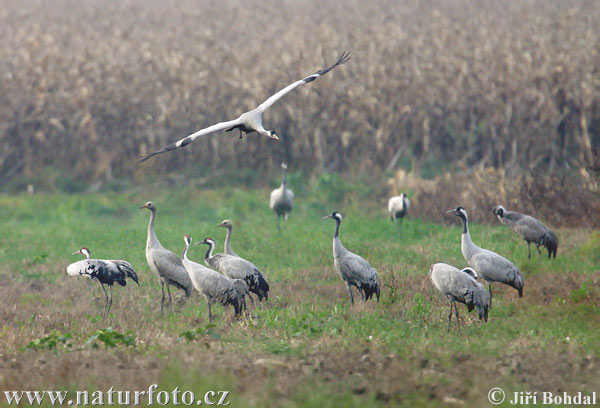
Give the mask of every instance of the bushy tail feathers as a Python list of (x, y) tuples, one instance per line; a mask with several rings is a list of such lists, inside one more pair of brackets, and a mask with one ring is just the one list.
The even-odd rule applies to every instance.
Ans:
[(555, 233), (551, 230), (548, 230), (545, 236), (544, 237), (544, 241), (543, 246), (547, 249), (549, 258), (553, 256), (555, 258), (556, 258), (559, 242), (558, 238)]
[(249, 290), (257, 295), (260, 301), (262, 301), (263, 296), (267, 301), (270, 289), (268, 284), (266, 280), (260, 271), (256, 270), (256, 273), (251, 277), (247, 281), (249, 288)]

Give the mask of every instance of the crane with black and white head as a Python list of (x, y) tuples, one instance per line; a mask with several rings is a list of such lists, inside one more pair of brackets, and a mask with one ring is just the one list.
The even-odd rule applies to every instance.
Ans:
[(342, 215), (336, 211), (322, 218), (325, 220), (330, 218), (336, 220), (336, 226), (333, 241), (333, 247), (334, 267), (346, 285), (350, 296), (351, 304), (355, 303), (354, 302), (351, 286), (355, 286), (358, 290), (364, 303), (374, 295), (376, 295), (378, 302), (380, 297), (380, 286), (377, 273), (364, 258), (345, 249), (339, 238), (339, 232), (342, 219)]
[(265, 276), (256, 266), (247, 260), (234, 255), (219, 253), (213, 255), (213, 251), (216, 245), (213, 239), (208, 237), (198, 244), (203, 244), (209, 247), (205, 255), (205, 263), (209, 266), (216, 269), (231, 279), (240, 279), (245, 281), (249, 288), (250, 292), (255, 293), (258, 297), (259, 301), (263, 299), (268, 300), (269, 292), (270, 289)]
[(278, 139), (278, 137), (273, 130), (267, 130), (263, 127), (262, 118), (263, 113), (276, 102), (288, 93), (299, 86), (313, 81), (319, 77), (325, 75), (331, 70), (346, 63), (349, 59), (349, 53), (343, 52), (338, 59), (336, 63), (327, 68), (322, 69), (308, 76), (289, 85), (273, 95), (266, 100), (256, 108), (242, 114), (237, 119), (219, 123), (200, 130), (174, 143), (168, 145), (157, 151), (144, 155), (141, 160), (144, 161), (156, 155), (187, 146), (199, 137), (221, 130), (224, 131), (231, 131), (238, 129), (240, 133), (240, 139), (244, 133), (249, 133), (256, 132), (269, 138)]
[(528, 246), (528, 258), (531, 258), (530, 247), (531, 242), (535, 244), (539, 255), (541, 254), (540, 247), (543, 246), (547, 249), (549, 259), (552, 255), (556, 258), (559, 241), (555, 233), (534, 217), (516, 212), (506, 210), (501, 204), (494, 208), (493, 212), (502, 223), (509, 226), (513, 231), (522, 237), (526, 242)]
[(463, 229), (461, 237), (461, 250), (464, 257), (467, 262), (488, 284), (490, 295), (490, 310), (492, 303), (492, 291), (491, 286), (492, 282), (499, 282), (510, 286), (518, 290), (520, 296), (522, 298), (524, 282), (521, 273), (517, 267), (510, 261), (498, 254), (489, 250), (481, 248), (473, 243), (468, 230), (468, 221), (467, 212), (460, 206), (455, 209), (447, 211), (461, 218), (463, 225)]
[(448, 333), (450, 330), (450, 326), (452, 315), (452, 309), (454, 305), (458, 329), (460, 331), (459, 315), (456, 302), (465, 304), (470, 312), (475, 308), (477, 308), (480, 320), (484, 319), (486, 323), (488, 319), (488, 311), (490, 296), (481, 283), (477, 282), (477, 273), (471, 268), (458, 269), (453, 266), (443, 263), (436, 263), (431, 266), (430, 271), (430, 278), (435, 287), (450, 301), (450, 311), (448, 317)]
[(287, 166), (285, 163), (281, 163), (282, 172), (283, 172), (282, 182), (279, 188), (272, 191), (270, 195), (270, 208), (277, 215), (278, 225), (278, 230), (280, 230), (280, 217), (284, 215), (284, 227), (287, 223), (288, 214), (292, 211), (294, 196), (292, 190), (287, 188)]
[(184, 291), (187, 298), (191, 295), (193, 290), (193, 285), (186, 270), (183, 265), (181, 259), (175, 254), (162, 246), (154, 230), (154, 225), (157, 209), (153, 202), (150, 201), (139, 208), (150, 210), (151, 214), (148, 227), (146, 249), (146, 257), (150, 270), (156, 274), (160, 281), (162, 294), (160, 312), (162, 316), (165, 299), (165, 284), (166, 286), (169, 299), (169, 304), (172, 310), (172, 299), (170, 291), (170, 286), (172, 285)]
[(230, 305), (234, 307), (235, 316), (239, 316), (245, 307), (245, 297), (248, 293), (248, 286), (243, 280), (235, 279), (231, 279), (221, 274), (198, 263), (189, 260), (188, 253), (192, 240), (188, 234), (184, 236), (185, 247), (182, 258), (182, 262), (192, 282), (195, 289), (204, 296), (208, 306), (209, 322), (212, 322), (212, 318), (211, 305), (217, 302), (224, 306)]
[[(91, 254), (88, 248), (83, 247), (71, 255), (82, 254), (86, 259), (68, 265), (66, 271), (69, 276), (85, 276), (92, 280), (95, 279), (99, 281), (105, 295), (105, 304), (102, 317), (106, 318), (112, 305), (112, 287), (116, 282), (121, 286), (126, 286), (127, 283), (126, 278), (133, 280), (139, 287), (139, 280), (132, 266), (129, 262), (122, 260), (112, 260), (90, 259)], [(109, 288), (110, 298), (107, 292), (105, 286), (106, 284)]]

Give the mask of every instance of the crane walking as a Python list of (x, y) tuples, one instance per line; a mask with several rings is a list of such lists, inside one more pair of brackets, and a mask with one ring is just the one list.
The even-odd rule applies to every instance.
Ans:
[[(103, 317), (106, 318), (112, 305), (112, 287), (115, 282), (122, 286), (126, 286), (127, 283), (126, 278), (133, 280), (139, 286), (138, 278), (132, 266), (129, 262), (121, 260), (103, 260), (90, 258), (91, 253), (88, 248), (83, 247), (71, 255), (82, 254), (86, 259), (68, 265), (66, 271), (69, 276), (87, 276), (90, 280), (97, 279), (100, 283), (105, 295), (105, 305), (103, 311)], [(110, 298), (106, 290), (105, 285), (109, 287)]]

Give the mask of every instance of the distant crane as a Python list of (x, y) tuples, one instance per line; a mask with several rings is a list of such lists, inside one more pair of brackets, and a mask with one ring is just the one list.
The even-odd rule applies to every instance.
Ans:
[[(138, 278), (132, 266), (129, 262), (121, 260), (110, 260), (90, 259), (90, 251), (85, 246), (71, 255), (82, 254), (86, 259), (68, 265), (66, 271), (69, 276), (86, 276), (90, 279), (97, 279), (100, 283), (105, 295), (105, 305), (103, 311), (103, 317), (106, 318), (112, 305), (112, 287), (115, 282), (122, 286), (126, 286), (127, 283), (126, 278), (130, 278), (139, 286)], [(109, 287), (110, 298), (106, 291), (105, 284)]]
[(233, 225), (231, 220), (227, 219), (220, 222), (222, 223), (216, 226), (217, 227), (222, 227), (227, 229), (226, 236), (224, 244), (224, 250), (225, 254), (234, 256), (239, 257), (232, 249), (231, 246), (231, 241), (230, 243), (232, 233)]
[(435, 287), (450, 301), (450, 311), (448, 317), (448, 333), (450, 330), (450, 326), (452, 315), (452, 308), (454, 304), (458, 329), (460, 331), (459, 315), (456, 302), (465, 304), (470, 312), (476, 307), (479, 315), (479, 320), (484, 319), (487, 323), (490, 297), (481, 283), (477, 282), (477, 273), (471, 268), (466, 268), (460, 270), (450, 265), (443, 263), (436, 263), (431, 266), (430, 273), (430, 278)]
[(186, 247), (183, 253), (182, 262), (196, 290), (203, 295), (207, 303), (210, 324), (212, 320), (211, 304), (217, 302), (224, 306), (232, 305), (236, 316), (239, 316), (245, 307), (245, 295), (248, 294), (248, 287), (243, 280), (235, 279), (230, 279), (223, 275), (198, 263), (191, 261), (187, 256), (192, 240), (189, 235), (185, 235), (184, 239)]
[(358, 255), (351, 252), (344, 248), (339, 238), (339, 231), (342, 219), (342, 215), (337, 212), (334, 212), (322, 218), (323, 220), (331, 218), (336, 221), (336, 226), (333, 241), (333, 247), (334, 267), (346, 284), (352, 305), (354, 302), (351, 286), (355, 286), (358, 290), (364, 303), (368, 300), (375, 294), (379, 302), (380, 295), (380, 285), (378, 279), (377, 273), (366, 260)]
[(541, 254), (540, 250), (540, 246), (544, 246), (547, 250), (549, 259), (552, 255), (556, 258), (559, 241), (555, 233), (534, 217), (528, 215), (506, 210), (501, 204), (494, 208), (493, 212), (501, 222), (509, 226), (512, 230), (523, 238), (526, 242), (528, 246), (528, 258), (531, 258), (530, 245), (533, 242), (536, 246), (539, 255)]
[(169, 300), (169, 304), (172, 311), (172, 299), (170, 291), (170, 284), (184, 291), (187, 298), (191, 295), (193, 290), (193, 285), (187, 272), (180, 259), (177, 255), (163, 247), (158, 239), (154, 230), (154, 224), (156, 216), (156, 207), (152, 202), (148, 202), (139, 208), (151, 210), (150, 222), (149, 220), (146, 249), (146, 257), (150, 270), (154, 272), (159, 278), (162, 295), (160, 312), (162, 316), (165, 297), (165, 286), (166, 284)]
[(519, 270), (512, 262), (492, 251), (478, 247), (471, 239), (468, 229), (468, 222), (467, 213), (462, 206), (455, 209), (447, 211), (461, 218), (463, 225), (463, 231), (461, 237), (461, 248), (463, 256), (467, 262), (483, 279), (487, 281), (490, 294), (490, 310), (492, 303), (492, 295), (491, 282), (498, 282), (506, 284), (518, 290), (520, 298), (522, 296), (524, 283), (523, 278)]
[(289, 189), (287, 187), (287, 165), (281, 162), (281, 166), (283, 175), (280, 187), (272, 191), (270, 197), (270, 207), (272, 211), (274, 211), (277, 216), (279, 230), (281, 229), (280, 224), (280, 217), (284, 215), (284, 227), (287, 223), (288, 214), (292, 211), (294, 197), (294, 193)]
[(410, 202), (405, 193), (401, 193), (401, 196), (395, 196), (390, 199), (388, 203), (388, 210), (390, 214), (391, 220), (395, 222), (398, 226), (398, 219), (400, 222), (401, 227), (404, 218), (407, 214), (408, 210), (410, 207)]
[(269, 286), (264, 275), (255, 265), (248, 261), (237, 256), (219, 253), (213, 255), (213, 251), (216, 245), (214, 240), (207, 237), (200, 244), (208, 245), (209, 247), (205, 255), (205, 263), (209, 266), (218, 270), (230, 279), (240, 279), (245, 281), (249, 288), (250, 292), (255, 293), (258, 297), (259, 301), (264, 298), (268, 301), (269, 291)]
[(198, 131), (174, 143), (168, 145), (157, 151), (144, 155), (141, 160), (144, 161), (156, 155), (180, 148), (186, 146), (201, 136), (221, 130), (226, 131), (231, 131), (238, 129), (242, 138), (243, 133), (248, 133), (257, 132), (272, 139), (279, 139), (274, 130), (265, 130), (262, 123), (262, 114), (272, 105), (285, 95), (294, 89), (299, 86), (313, 81), (319, 77), (326, 74), (331, 70), (346, 63), (349, 59), (349, 53), (343, 52), (338, 59), (335, 64), (327, 68), (322, 69), (313, 74), (308, 76), (289, 85), (270, 97), (255, 109), (244, 113), (236, 119), (216, 124)]

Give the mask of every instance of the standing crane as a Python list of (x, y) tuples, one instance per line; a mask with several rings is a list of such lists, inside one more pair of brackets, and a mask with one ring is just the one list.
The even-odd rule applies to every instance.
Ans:
[(346, 284), (352, 305), (354, 302), (351, 286), (355, 286), (358, 290), (364, 303), (368, 300), (375, 294), (379, 302), (380, 295), (380, 288), (377, 273), (366, 260), (358, 255), (351, 252), (344, 248), (339, 238), (339, 231), (342, 219), (342, 215), (337, 212), (334, 212), (322, 218), (323, 220), (331, 218), (336, 221), (336, 226), (333, 241), (333, 247), (334, 267)]
[(528, 246), (528, 258), (531, 258), (530, 246), (531, 242), (535, 244), (539, 255), (541, 254), (540, 247), (543, 246), (547, 249), (549, 259), (552, 255), (556, 258), (559, 241), (555, 233), (534, 217), (516, 212), (508, 211), (501, 205), (494, 208), (493, 212), (502, 223), (509, 226), (513, 231), (522, 237), (526, 242)]
[(410, 206), (410, 202), (405, 193), (401, 193), (401, 196), (395, 196), (390, 199), (388, 203), (388, 210), (390, 214), (391, 220), (395, 222), (398, 226), (398, 220), (400, 221), (399, 224), (401, 226), (404, 218), (407, 214), (408, 210)]
[[(122, 286), (126, 286), (127, 283), (126, 278), (133, 280), (139, 286), (138, 278), (132, 266), (129, 262), (121, 260), (103, 260), (90, 258), (91, 253), (88, 248), (83, 247), (71, 255), (82, 254), (86, 259), (68, 265), (66, 271), (69, 276), (87, 276), (90, 280), (97, 279), (100, 283), (105, 295), (105, 305), (103, 311), (103, 317), (106, 318), (112, 305), (112, 287), (115, 282)], [(109, 287), (110, 298), (106, 291), (105, 284)]]
[(150, 201), (139, 208), (142, 209), (148, 209), (151, 213), (148, 229), (146, 248), (146, 257), (150, 270), (158, 276), (161, 286), (161, 290), (162, 294), (160, 312), (162, 316), (165, 299), (165, 285), (166, 285), (171, 311), (172, 309), (172, 299), (170, 290), (170, 286), (172, 285), (184, 291), (187, 298), (191, 295), (193, 290), (193, 285), (187, 272), (178, 256), (162, 246), (154, 230), (154, 224), (156, 216), (156, 206)]
[(461, 250), (464, 257), (467, 262), (488, 284), (490, 295), (490, 310), (492, 303), (492, 293), (491, 282), (499, 282), (508, 285), (518, 290), (520, 296), (522, 298), (524, 282), (521, 273), (513, 263), (496, 253), (486, 249), (481, 248), (473, 243), (469, 233), (467, 212), (460, 206), (455, 209), (447, 211), (461, 218), (463, 225), (463, 231), (461, 237)]
[(255, 265), (248, 261), (237, 256), (220, 253), (213, 255), (213, 251), (216, 245), (214, 240), (207, 237), (200, 243), (209, 247), (205, 255), (205, 263), (209, 266), (218, 270), (230, 279), (240, 279), (245, 281), (249, 288), (250, 292), (255, 293), (260, 301), (263, 297), (268, 301), (269, 291), (269, 286), (264, 275)]
[(284, 227), (287, 223), (287, 219), (289, 214), (292, 210), (294, 197), (294, 193), (289, 189), (287, 187), (287, 165), (281, 162), (281, 166), (283, 175), (280, 187), (272, 191), (270, 195), (270, 207), (272, 211), (274, 211), (277, 216), (278, 224), (278, 230), (280, 230), (280, 217), (284, 215)]
[(230, 279), (223, 275), (198, 263), (191, 261), (187, 256), (192, 240), (189, 235), (185, 235), (184, 240), (186, 246), (183, 253), (182, 262), (190, 278), (195, 289), (204, 296), (208, 307), (209, 323), (212, 323), (212, 318), (211, 305), (216, 302), (224, 306), (233, 305), (235, 316), (239, 316), (245, 307), (245, 295), (248, 294), (248, 287), (243, 280), (235, 279)]
[(477, 308), (480, 320), (484, 319), (486, 323), (488, 319), (488, 309), (490, 297), (481, 283), (477, 282), (477, 273), (471, 268), (458, 269), (453, 266), (443, 263), (436, 263), (431, 266), (430, 271), (430, 278), (435, 287), (450, 301), (450, 311), (448, 317), (448, 333), (450, 330), (450, 326), (452, 315), (452, 308), (454, 305), (458, 329), (460, 331), (459, 315), (456, 302), (465, 304), (470, 312), (476, 307)]

